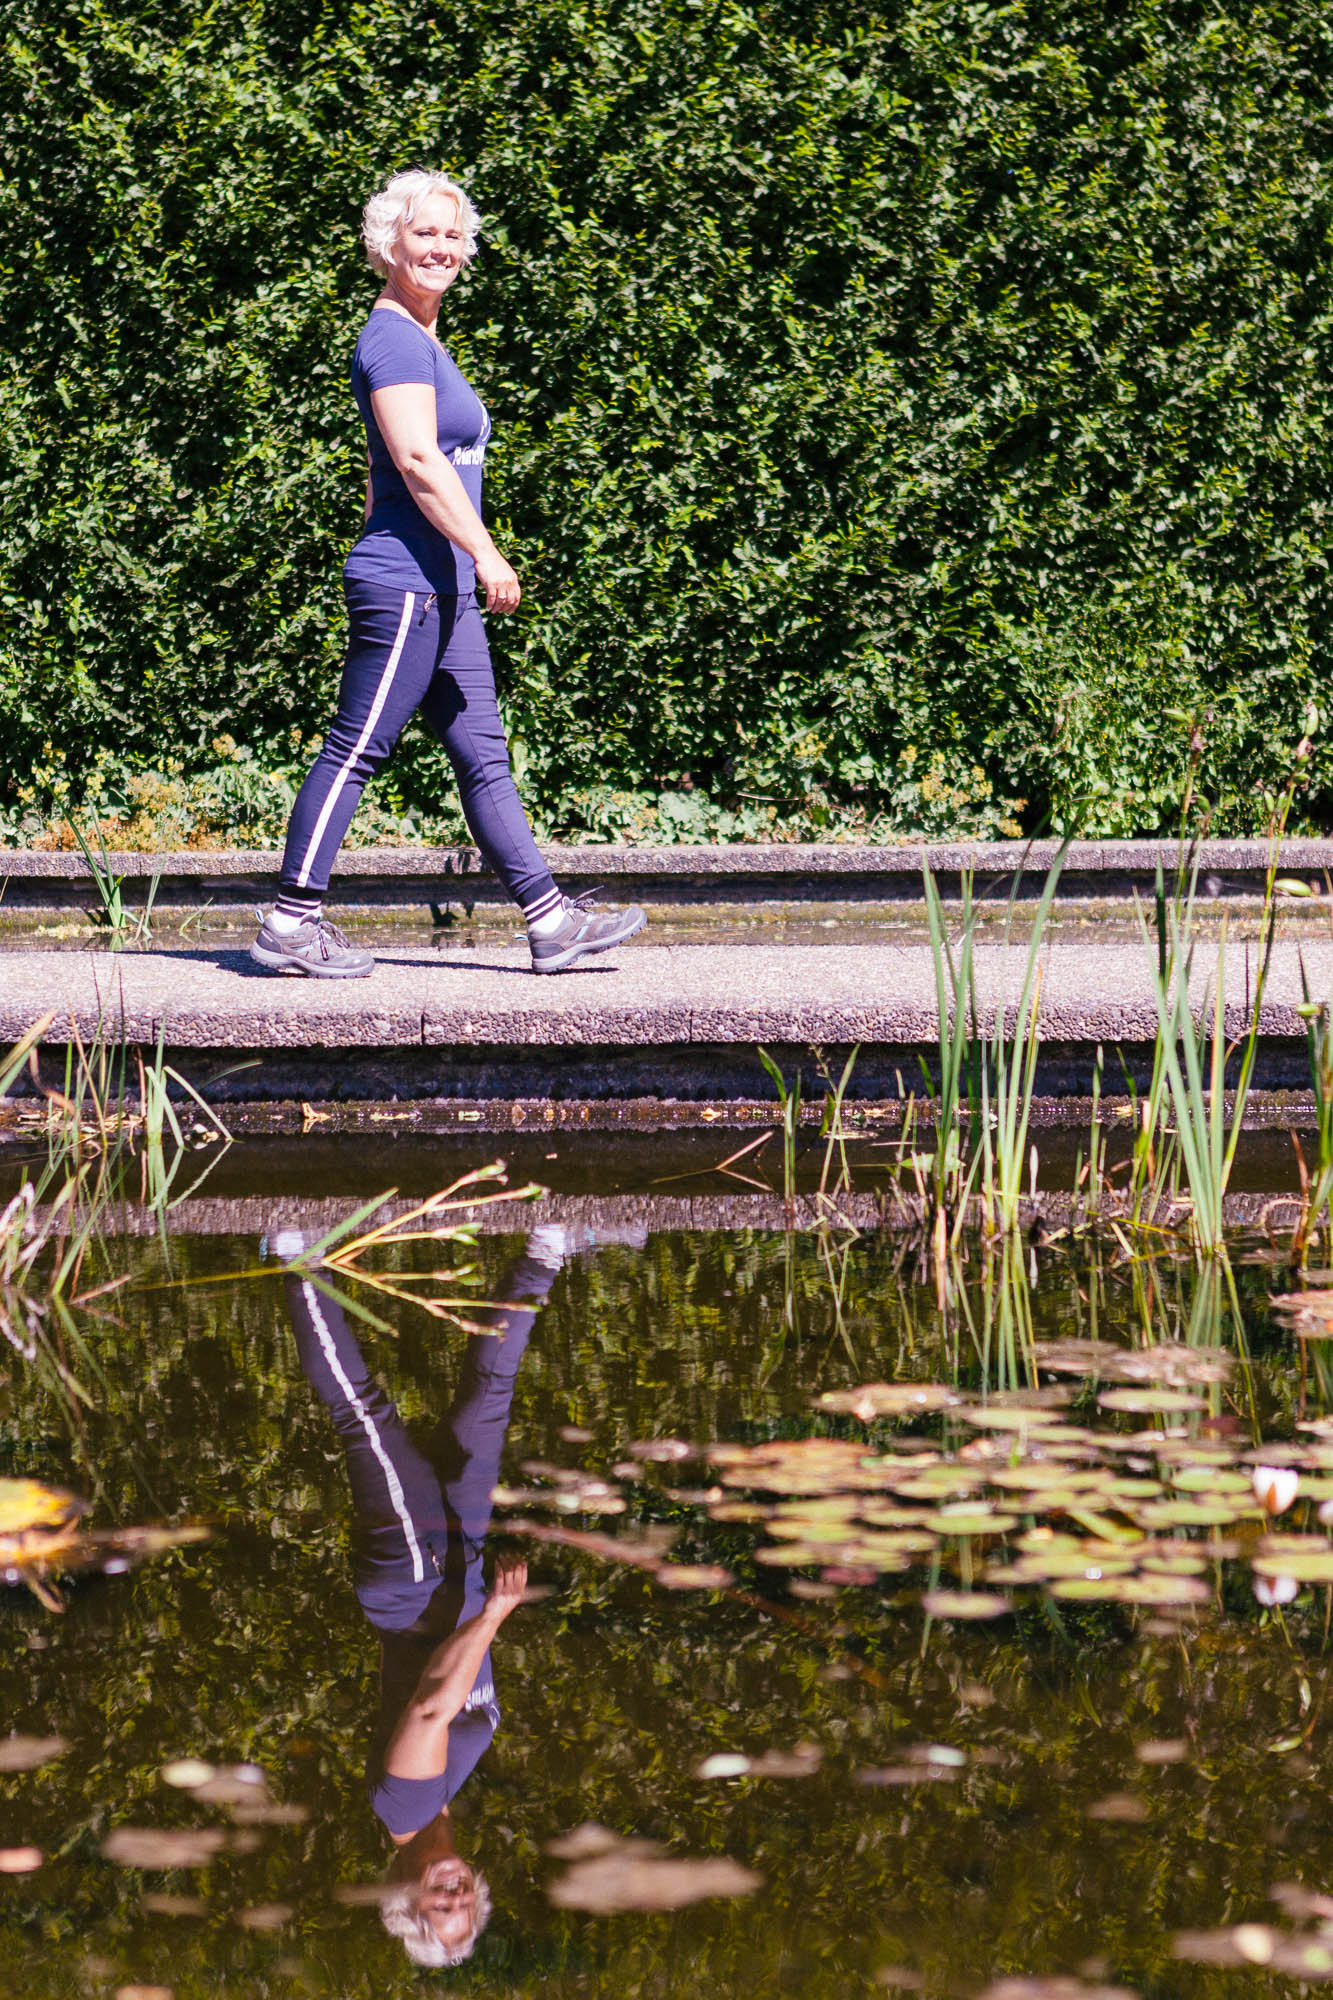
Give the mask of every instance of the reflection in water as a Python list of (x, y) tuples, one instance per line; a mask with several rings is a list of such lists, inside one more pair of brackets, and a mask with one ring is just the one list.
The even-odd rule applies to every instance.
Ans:
[[(412, 1440), (391, 1398), (371, 1376), (340, 1303), (304, 1276), (288, 1276), (289, 1303), (304, 1372), (327, 1407), (343, 1448), (356, 1516), (355, 1589), (381, 1645), (380, 1706), (366, 1764), (371, 1805), (397, 1848), (381, 1908), (384, 1922), (419, 1965), (459, 1964), (470, 1955), (490, 1916), (486, 1879), (457, 1853), (449, 1805), (488, 1747), (500, 1720), (490, 1647), (503, 1622), (522, 1600), (528, 1576), (523, 1562), (499, 1563), (489, 1595), (483, 1575), (483, 1552), (516, 1378), (534, 1320), (564, 1260), (566, 1237), (559, 1227), (533, 1230), (493, 1309), (477, 1314), (496, 1331), (468, 1336), (454, 1403), (421, 1446)], [(278, 1255), (295, 1256), (304, 1245), (289, 1231), (276, 1240)]]

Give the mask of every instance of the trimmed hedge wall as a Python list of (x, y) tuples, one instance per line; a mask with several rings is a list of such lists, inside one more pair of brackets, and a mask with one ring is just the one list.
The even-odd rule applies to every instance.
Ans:
[[(9, 799), (51, 762), (209, 765), (224, 734), (279, 762), (324, 721), (340, 654), (340, 561), (360, 522), (362, 446), (345, 370), (374, 286), (355, 241), (360, 202), (391, 168), (431, 162), (464, 179), (488, 222), (476, 266), (447, 302), (441, 329), (494, 412), (488, 510), (528, 592), (520, 620), (492, 628), (524, 786), (548, 826), (614, 825), (614, 794), (776, 802), (779, 815), (860, 810), (887, 828), (984, 833), (1009, 822), (1117, 835), (1175, 825), (1192, 730), (1215, 830), (1262, 827), (1329, 676), (1333, 401), (1329, 237), (1333, 205), (1333, 17), (1322, 2), (798, 0), (361, 0), (357, 3), (4, 0), (0, 91), (0, 436), (0, 715)], [(418, 737), (394, 782), (409, 803), (439, 788), (441, 753)], [(1298, 816), (1319, 825), (1333, 795), (1333, 745), (1318, 738)]]

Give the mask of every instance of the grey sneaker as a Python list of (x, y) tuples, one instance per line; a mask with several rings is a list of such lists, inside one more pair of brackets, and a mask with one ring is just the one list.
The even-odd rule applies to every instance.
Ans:
[(261, 915), (260, 930), (250, 949), (251, 960), (268, 969), (334, 979), (363, 978), (373, 972), (375, 961), (369, 953), (351, 946), (336, 926), (322, 916), (304, 923), (294, 931), (281, 935), (272, 929), (268, 917)]
[(593, 913), (590, 902), (598, 892), (595, 888), (575, 898), (563, 897), (564, 916), (560, 928), (546, 935), (529, 938), (533, 973), (553, 973), (561, 971), (584, 955), (610, 950), (637, 934), (646, 925), (646, 912), (636, 905), (620, 912)]

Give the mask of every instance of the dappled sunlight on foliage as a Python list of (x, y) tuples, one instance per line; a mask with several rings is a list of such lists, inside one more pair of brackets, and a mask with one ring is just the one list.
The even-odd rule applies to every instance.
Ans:
[[(1215, 831), (1263, 828), (1327, 669), (1330, 430), (1326, 12), (1313, 0), (1239, 8), (920, 5), (899, 15), (852, 0), (701, 7), (694, 0), (472, 5), (447, 17), (416, 1), (322, 14), (239, 0), (201, 10), (11, 0), (1, 105), (0, 301), (13, 357), (0, 396), (10, 467), (0, 514), (0, 723), (11, 751), (1, 808), (12, 838), (103, 745), (128, 822), (163, 805), (243, 837), (273, 822), (263, 774), (218, 761), (213, 740), (228, 736), (290, 784), (293, 732), (322, 727), (342, 641), (337, 569), (360, 523), (364, 458), (345, 368), (374, 287), (354, 241), (357, 210), (393, 164), (418, 159), (461, 174), (485, 217), (480, 256), (448, 308), (446, 335), (495, 416), (487, 508), (525, 583), (524, 614), (496, 644), (524, 793), (548, 831), (683, 840), (784, 829), (982, 835), (1045, 822), (1113, 837), (1174, 825), (1192, 735)], [(423, 827), (449, 785), (440, 749), (418, 733), (379, 801), (387, 830)], [(1296, 822), (1327, 817), (1331, 750), (1324, 738)]]

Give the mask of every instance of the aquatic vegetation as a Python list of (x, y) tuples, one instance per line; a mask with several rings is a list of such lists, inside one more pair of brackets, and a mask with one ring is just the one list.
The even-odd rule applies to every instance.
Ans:
[[(861, 1367), (842, 1344), (815, 1234), (669, 1235), (576, 1258), (552, 1295), (521, 1376), (501, 1513), (520, 1528), (547, 1594), (496, 1671), (504, 1728), (460, 1825), (492, 1884), (497, 1912), (471, 1978), (480, 1990), (520, 1991), (533, 1963), (557, 2000), (604, 1987), (778, 1994), (796, 1975), (815, 2000), (916, 1980), (924, 1992), (1026, 1981), (1028, 1991), (1167, 1988), (1176, 1940), (1263, 1917), (1276, 1820), (1291, 1812), (1308, 1880), (1327, 1882), (1324, 1607), (1330, 1548), (1318, 1511), (1333, 1480), (1327, 1406), (1268, 1304), (1272, 1264), (1234, 1267), (1252, 1352), (1238, 1353), (1230, 1297), (1179, 1243), (1144, 1269), (1094, 1232), (1014, 1260), (1037, 1378), (998, 1393), (961, 1316), (983, 1285), (980, 1245), (964, 1237), (944, 1304), (896, 1234), (852, 1243), (841, 1309)], [(344, 1583), (346, 1501), (277, 1316), (278, 1288), (242, 1278), (250, 1246), (226, 1239), (174, 1243), (180, 1274), (222, 1284), (126, 1288), (119, 1324), (88, 1328), (109, 1377), (86, 1443), (123, 1502), (152, 1486), (164, 1519), (206, 1513), (221, 1532), (124, 1582), (85, 1571), (60, 1622), (16, 1593), (0, 1684), (22, 1739), (9, 1754), (7, 1834), (24, 1900), (0, 1913), (0, 1949), (26, 1966), (20, 2000), (54, 2000), (94, 1949), (121, 1983), (247, 1991), (299, 1959), (312, 1995), (360, 1999), (401, 1988), (374, 1912), (384, 1874), (361, 1789), (375, 1675)], [(393, 1339), (366, 1336), (410, 1417), (427, 1427), (451, 1390), (458, 1345), (444, 1324), (396, 1309)], [(49, 1385), (30, 1383), (21, 1404), (47, 1480), (64, 1452)], [(801, 1303), (798, 1332), (762, 1382), (750, 1363), (783, 1317), (789, 1279)], [(493, 1295), (513, 1241), (477, 1233), (469, 1291)], [(1297, 1499), (1271, 1522), (1253, 1491), (1258, 1466), (1297, 1473)], [(365, 1253), (423, 1273), (441, 1261), (427, 1239)], [(150, 1375), (156, 1426), (147, 1438), (130, 1423)], [(601, 1852), (550, 1852), (593, 1821)], [(124, 1252), (136, 1271), (159, 1268), (150, 1238)], [(1277, 1936), (1306, 1938), (1311, 1920), (1279, 1914)]]
[[(134, 1562), (209, 1538), (204, 1527), (88, 1529), (81, 1525), (88, 1504), (79, 1497), (31, 1479), (0, 1478), (0, 1579), (9, 1586), (25, 1585), (46, 1609), (59, 1612), (65, 1606), (52, 1580), (90, 1570), (123, 1572)], [(29, 1761), (4, 1762), (4, 1746), (0, 1743), (0, 1768), (32, 1768)]]

